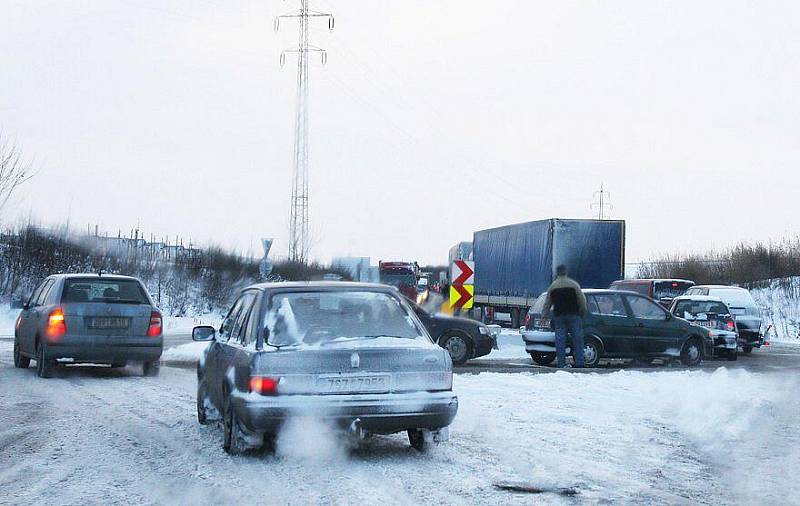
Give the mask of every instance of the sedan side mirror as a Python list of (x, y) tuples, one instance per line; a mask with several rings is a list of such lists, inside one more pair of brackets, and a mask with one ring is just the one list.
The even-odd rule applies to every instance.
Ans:
[(214, 327), (210, 326), (195, 326), (192, 331), (192, 337), (193, 341), (197, 341), (202, 342), (211, 341), (215, 339), (216, 331)]

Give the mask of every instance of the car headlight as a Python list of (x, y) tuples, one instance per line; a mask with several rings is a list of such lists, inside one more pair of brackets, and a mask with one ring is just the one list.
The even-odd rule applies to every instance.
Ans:
[(479, 329), (479, 333), (483, 335), (489, 335), (489, 331), (488, 327), (484, 326), (480, 326)]

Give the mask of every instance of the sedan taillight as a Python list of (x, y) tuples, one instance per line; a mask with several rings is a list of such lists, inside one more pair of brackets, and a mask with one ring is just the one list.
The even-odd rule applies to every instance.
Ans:
[(263, 395), (277, 395), (277, 389), (280, 379), (263, 376), (251, 376), (249, 380), (249, 391)]
[(59, 340), (67, 331), (64, 312), (61, 308), (55, 308), (48, 316), (47, 333), (49, 340)]
[(150, 320), (147, 335), (149, 337), (156, 337), (162, 335), (162, 315), (156, 311), (152, 311), (150, 316)]

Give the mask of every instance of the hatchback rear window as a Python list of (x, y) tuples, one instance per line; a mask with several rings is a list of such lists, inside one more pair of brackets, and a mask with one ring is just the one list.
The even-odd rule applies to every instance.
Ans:
[(291, 292), (275, 294), (271, 299), (270, 309), (265, 318), (265, 325), (270, 331), (268, 343), (275, 346), (296, 345), (320, 345), (330, 342), (387, 338), (424, 339), (425, 334), (398, 299), (387, 293), (360, 291), (320, 291), (316, 292)]
[(134, 280), (90, 278), (84, 279), (66, 279), (61, 303), (116, 303), (139, 304), (150, 304), (149, 300), (141, 284)]

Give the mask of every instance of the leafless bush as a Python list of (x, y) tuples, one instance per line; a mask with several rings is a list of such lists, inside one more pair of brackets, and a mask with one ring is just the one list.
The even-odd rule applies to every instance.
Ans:
[(773, 243), (742, 243), (721, 252), (713, 252), (703, 255), (666, 255), (640, 265), (637, 273), (637, 277), (650, 278), (678, 278), (689, 279), (701, 284), (736, 284), (752, 287), (762, 286), (770, 280), (800, 276), (800, 237), (786, 239)]
[(32, 173), (30, 166), (22, 157), (22, 153), (18, 146), (0, 132), (0, 210), (1, 212), (14, 192), (17, 188), (31, 177)]

